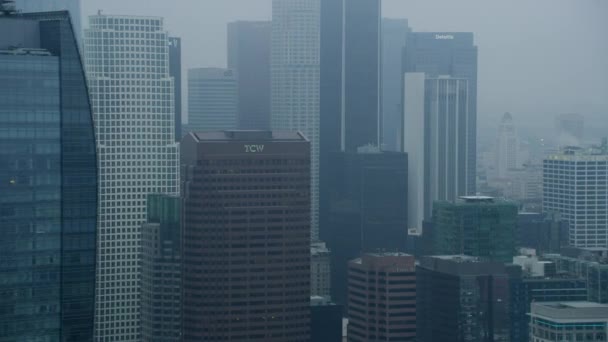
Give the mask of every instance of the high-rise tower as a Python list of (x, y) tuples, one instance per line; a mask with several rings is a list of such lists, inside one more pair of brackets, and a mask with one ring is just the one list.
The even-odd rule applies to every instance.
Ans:
[(219, 132), (191, 132), (182, 141), (183, 203), (184, 207), (183, 254), (183, 342), (218, 341), (309, 342), (310, 290), (310, 147), (305, 137), (299, 132), (255, 131), (223, 131)]
[[(466, 192), (462, 195), (476, 195), (476, 179), (477, 103), (477, 47), (474, 43), (473, 33), (461, 32), (413, 32), (408, 35), (407, 45), (405, 49), (403, 64), (404, 72), (408, 73), (415, 72), (423, 72), (430, 78), (436, 78), (440, 76), (448, 76), (466, 81), (468, 85), (468, 94), (466, 100), (468, 111), (468, 117), (459, 131), (463, 132), (466, 146), (465, 154), (457, 157), (466, 164), (466, 172), (464, 188)], [(406, 94), (410, 91), (406, 85), (405, 90)], [(404, 105), (408, 105), (406, 100)]]
[(66, 10), (69, 12), (75, 36), (79, 46), (82, 42), (83, 31), (82, 23), (81, 0), (15, 0), (16, 9), (24, 13), (29, 12), (38, 12), (61, 11)]
[(513, 121), (512, 115), (509, 113), (505, 113), (502, 118), (499, 126), (496, 147), (496, 171), (499, 179), (503, 179), (508, 177), (508, 171), (518, 167), (518, 154), (519, 146), (517, 134)]
[(174, 135), (174, 82), (169, 73), (169, 44), (162, 17), (148, 17), (106, 15), (96, 15), (89, 18), (89, 28), (85, 32), (84, 46), (86, 67), (98, 141), (100, 195), (98, 279), (97, 287), (96, 332), (99, 340), (140, 341), (140, 296), (141, 224), (146, 222), (146, 200), (149, 193), (179, 194), (178, 147)]
[(67, 12), (33, 14), (0, 14), (0, 228), (2, 234), (0, 241), (0, 341), (39, 341), (92, 342), (95, 298), (95, 262), (97, 229), (97, 163), (92, 114), (83, 66), (79, 55), (77, 41)]
[(318, 237), (319, 203), (319, 156), (320, 116), (319, 111), (320, 83), (320, 12), (321, 0), (273, 0), (272, 9), (271, 52), (271, 129), (276, 130), (292, 130), (302, 132), (311, 143), (311, 238), (315, 241)]

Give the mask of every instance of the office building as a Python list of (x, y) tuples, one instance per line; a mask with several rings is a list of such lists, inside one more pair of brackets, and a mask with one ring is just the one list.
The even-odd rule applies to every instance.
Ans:
[(342, 331), (343, 307), (332, 302), (328, 297), (318, 296), (311, 296), (311, 342), (342, 342)]
[[(477, 128), (477, 47), (474, 43), (473, 33), (463, 32), (413, 32), (408, 35), (408, 39), (404, 54), (403, 68), (405, 73), (425, 73), (428, 78), (437, 78), (441, 76), (449, 76), (455, 79), (460, 79), (461, 85), (466, 79), (468, 92), (465, 98), (457, 101), (461, 107), (466, 107), (467, 117), (466, 121), (460, 123), (459, 138), (459, 146), (465, 146), (464, 152), (459, 152), (458, 160), (463, 161), (466, 166), (458, 170), (460, 177), (465, 171), (464, 184), (458, 185), (464, 192), (459, 195), (476, 195), (476, 150), (477, 140), (476, 136)], [(412, 91), (417, 94), (420, 90), (410, 90), (406, 82), (405, 87), (405, 96)], [(446, 98), (447, 103), (454, 107), (454, 102)], [(451, 83), (450, 87), (455, 87), (454, 81), (443, 81)], [(457, 111), (464, 114), (464, 108)], [(407, 98), (404, 105), (408, 106)], [(455, 117), (461, 118), (463, 114)], [(409, 129), (407, 125), (404, 129)]]
[(169, 43), (169, 73), (171, 78), (172, 76), (174, 83), (174, 97), (175, 119), (175, 138), (177, 142), (181, 141), (182, 121), (182, 60), (181, 53), (182, 49), (181, 42), (181, 38), (175, 37), (169, 37), (168, 41)]
[(557, 272), (567, 274), (572, 277), (578, 277), (586, 281), (588, 295), (587, 300), (602, 303), (608, 303), (608, 287), (605, 286), (608, 284), (608, 250), (595, 248), (586, 248), (584, 249), (574, 249), (574, 253), (568, 251), (568, 249), (562, 249), (563, 255), (557, 254), (545, 254), (544, 257), (548, 260), (553, 261), (556, 265)]
[(183, 341), (219, 340), (281, 342), (306, 342), (310, 339), (310, 144), (302, 134), (297, 132), (259, 131), (192, 132), (182, 140), (183, 202), (184, 207), (183, 256)]
[(519, 167), (518, 162), (519, 141), (513, 120), (512, 115), (508, 112), (503, 115), (500, 123), (497, 136), (496, 149), (496, 164), (495, 169), (497, 178), (501, 179), (508, 178), (509, 172), (511, 170)]
[(41, 341), (92, 342), (94, 333), (95, 273), (97, 226), (97, 162), (93, 121), (83, 66), (79, 55), (77, 41), (67, 12), (31, 14), (16, 14), (9, 9), (10, 5), (0, 1), (0, 112), (0, 226), (3, 234), (0, 240), (0, 341)]
[(271, 21), (238, 21), (229, 23), (227, 27), (228, 34), (227, 43), (227, 62), (228, 68), (235, 70), (238, 74), (238, 128), (244, 130), (266, 130), (270, 128), (270, 69)]
[(558, 213), (544, 213), (520, 212), (517, 216), (517, 227), (515, 237), (517, 247), (523, 247), (532, 248), (536, 250), (538, 254), (549, 253), (559, 253), (562, 246), (568, 245), (568, 223), (562, 219)]
[(141, 337), (140, 314), (141, 224), (146, 222), (146, 200), (149, 193), (179, 195), (179, 178), (178, 165), (179, 147), (174, 138), (174, 84), (169, 72), (169, 44), (162, 18), (112, 15), (97, 15), (89, 17), (89, 28), (85, 31), (84, 52), (88, 83), (95, 123), (99, 161), (99, 256), (97, 262), (96, 334), (101, 341), (139, 341)]
[(24, 13), (31, 12), (46, 12), (67, 10), (69, 12), (72, 25), (79, 49), (82, 42), (83, 31), (82, 22), (81, 0), (15, 0), (16, 9)]
[(181, 210), (181, 199), (177, 196), (150, 194), (147, 200), (147, 222), (142, 225), (142, 265), (141, 288), (141, 306), (142, 340), (148, 342), (175, 342), (180, 341), (181, 331)]
[(233, 130), (237, 128), (238, 101), (238, 77), (236, 71), (230, 69), (214, 68), (196, 68), (188, 70), (188, 125), (190, 130), (196, 132), (223, 130)]
[(605, 148), (583, 149), (572, 147), (563, 150), (559, 153), (546, 157), (543, 162), (543, 212), (558, 212), (569, 225), (569, 244), (578, 247), (608, 247), (608, 157), (608, 153)]
[(331, 178), (333, 171), (333, 154), (339, 152), (356, 153), (358, 149), (369, 145), (380, 148), (381, 123), (380, 110), (380, 84), (381, 24), (380, 1), (376, 0), (328, 0), (321, 3), (321, 70), (320, 83), (321, 91), (320, 108), (321, 112), (320, 171), (320, 200), (322, 229), (330, 229), (329, 216)]
[(551, 302), (547, 303), (532, 303), (530, 319), (530, 341), (541, 342), (580, 341), (588, 342), (595, 341), (606, 341), (608, 337), (608, 305), (591, 302)]
[(271, 52), (271, 129), (276, 130), (289, 130), (301, 132), (311, 143), (311, 239), (318, 240), (319, 202), (319, 145), (320, 127), (319, 123), (320, 71), (320, 12), (321, 0), (273, 0), (272, 7)]
[(497, 262), (481, 261), (479, 258), (461, 255), (452, 256), (426, 256), (421, 258), (416, 270), (417, 304), (416, 302), (417, 337), (419, 342), (470, 341), (491, 341), (510, 342), (509, 319), (509, 294), (510, 271), (503, 263)]
[(359, 258), (349, 262), (348, 283), (348, 341), (353, 342), (380, 341), (416, 341), (416, 293), (417, 289), (415, 260), (413, 256), (401, 253), (384, 253), (380, 254), (366, 254)]
[(402, 130), (403, 124), (403, 74), (402, 70), (403, 50), (405, 47), (407, 36), (411, 29), (408, 25), (407, 19), (402, 19), (382, 18), (382, 56), (381, 105), (382, 137), (381, 144), (383, 149), (391, 151), (401, 151), (402, 147), (401, 143), (403, 134)]
[(432, 217), (433, 227), (432, 249), (434, 254), (461, 254), (505, 262), (510, 262), (515, 253), (515, 234), (517, 223), (517, 205), (507, 201), (498, 200), (490, 197), (476, 196), (463, 197), (457, 203), (441, 202), (436, 202)]
[[(529, 334), (530, 308), (532, 303), (539, 302), (566, 301), (583, 301), (587, 300), (587, 285), (585, 280), (578, 277), (555, 273), (555, 263), (540, 260), (536, 257), (526, 257), (522, 256), (518, 258), (530, 261), (525, 266), (512, 272), (510, 295), (511, 300), (510, 307), (511, 319), (511, 341), (525, 342), (529, 340)], [(529, 272), (541, 269), (542, 273)]]
[(327, 224), (321, 232), (321, 240), (326, 241), (331, 252), (331, 285), (332, 299), (341, 304), (346, 304), (347, 274), (347, 266), (349, 261), (360, 256), (362, 252), (395, 251), (405, 251), (407, 238), (407, 154), (395, 152), (381, 152), (377, 148), (360, 149), (357, 153), (336, 152), (332, 156), (332, 174), (330, 180), (331, 188), (327, 189), (330, 195)]
[(331, 298), (330, 288), (331, 290), (331, 279), (330, 264), (331, 260), (330, 257), (331, 253), (324, 242), (311, 242), (311, 296), (318, 296), (327, 298)]
[(460, 196), (468, 194), (470, 173), (475, 174), (476, 170), (468, 160), (469, 147), (468, 123), (475, 118), (467, 100), (472, 95), (470, 81), (466, 79), (447, 77), (431, 78), (423, 73), (406, 73), (404, 84), (405, 90), (404, 129), (405, 135), (403, 149), (408, 155), (410, 167), (408, 175), (409, 197), (409, 228), (421, 229), (423, 219), (430, 219), (434, 201), (447, 201), (454, 202)]
[(557, 145), (562, 148), (570, 146), (574, 146), (581, 147), (583, 142), (584, 134), (584, 116), (574, 113), (570, 113), (568, 114), (562, 114), (557, 116), (555, 120), (556, 124), (556, 131)]

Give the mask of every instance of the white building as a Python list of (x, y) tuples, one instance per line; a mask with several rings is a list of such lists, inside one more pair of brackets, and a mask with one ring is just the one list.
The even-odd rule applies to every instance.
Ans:
[(505, 113), (499, 126), (496, 147), (496, 171), (498, 179), (508, 178), (508, 172), (512, 169), (518, 168), (518, 160), (519, 143), (512, 117), (510, 113)]
[(591, 302), (548, 302), (538, 303), (534, 302), (531, 304), (530, 323), (530, 336), (529, 341), (534, 342), (551, 342), (574, 341), (589, 342), (608, 341), (608, 305)]
[(106, 15), (98, 15), (89, 17), (89, 28), (85, 32), (84, 47), (86, 68), (98, 142), (99, 176), (98, 270), (97, 274), (96, 335), (98, 341), (140, 341), (140, 292), (139, 287), (141, 243), (141, 224), (146, 221), (146, 196), (151, 193), (179, 194), (179, 147), (174, 138), (174, 81), (169, 75), (168, 35), (165, 30), (162, 18)]
[(468, 174), (477, 170), (469, 170), (469, 156), (467, 122), (473, 119), (468, 107), (469, 85), (467, 79), (444, 76), (429, 78), (423, 73), (406, 73), (404, 81), (404, 142), (403, 151), (408, 154), (408, 228), (415, 228), (420, 231), (424, 219), (431, 218), (433, 201), (454, 201), (460, 196), (467, 195)]
[(320, 0), (273, 0), (272, 7), (271, 60), (271, 126), (273, 130), (296, 130), (302, 132), (309, 140), (311, 144), (311, 237), (313, 241), (318, 239), (319, 205), (319, 142), (320, 120), (319, 114), (320, 84)]
[(543, 212), (558, 212), (569, 224), (569, 244), (578, 247), (608, 247), (608, 155), (605, 145), (601, 148), (588, 149), (574, 148), (564, 149), (561, 153), (548, 156), (543, 163)]
[(231, 69), (215, 68), (194, 68), (188, 70), (188, 122), (189, 130), (194, 131), (203, 131), (234, 130), (238, 128), (238, 83), (236, 71)]
[(82, 37), (83, 33), (82, 28), (82, 23), (81, 0), (16, 0), (15, 3), (17, 10), (24, 12), (41, 12), (65, 10), (69, 11), (74, 31), (79, 44), (82, 44)]
[(331, 291), (330, 262), (330, 252), (324, 242), (313, 242), (311, 245), (311, 296), (317, 296), (329, 298), (331, 297), (330, 289)]

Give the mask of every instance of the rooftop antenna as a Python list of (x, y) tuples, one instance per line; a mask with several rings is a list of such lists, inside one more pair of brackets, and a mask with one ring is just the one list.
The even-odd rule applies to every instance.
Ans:
[(13, 0), (0, 0), (0, 15), (6, 15), (6, 16), (17, 13), (16, 12), (16, 8), (15, 1)]

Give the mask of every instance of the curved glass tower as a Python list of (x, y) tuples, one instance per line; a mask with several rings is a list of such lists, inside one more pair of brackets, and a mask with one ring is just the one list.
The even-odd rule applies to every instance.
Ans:
[(0, 14), (0, 121), (0, 341), (72, 341), (85, 342), (93, 340), (97, 204), (97, 165), (94, 130), (85, 77), (73, 29), (67, 11), (32, 14)]

